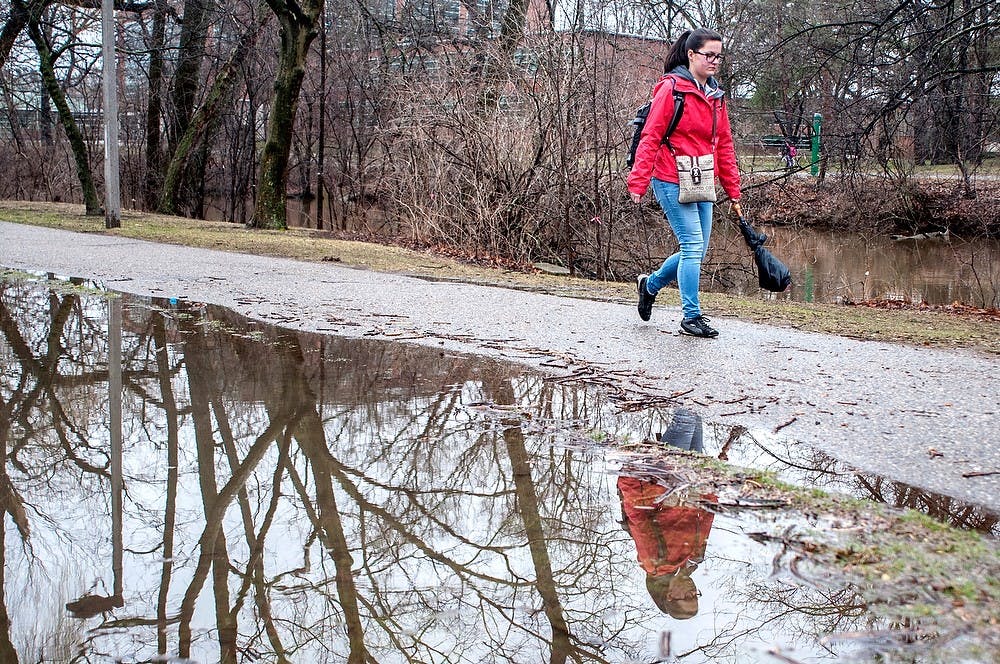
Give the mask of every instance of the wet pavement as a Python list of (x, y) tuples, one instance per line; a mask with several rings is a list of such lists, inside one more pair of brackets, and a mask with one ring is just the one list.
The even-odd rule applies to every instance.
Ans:
[(604, 389), (627, 408), (654, 405), (696, 408), (706, 420), (741, 425), (754, 435), (808, 445), (868, 474), (995, 510), (1000, 506), (1000, 360), (969, 352), (914, 348), (889, 343), (867, 342), (716, 318), (722, 337), (709, 341), (677, 335), (678, 309), (656, 306), (651, 323), (639, 322), (633, 306), (458, 283), (439, 282), (344, 267), (164, 245), (99, 235), (83, 235), (0, 222), (0, 266), (94, 279), (112, 288), (138, 294), (225, 305), (244, 315), (294, 329), (327, 332), (348, 337), (396, 340), (449, 352), (463, 352), (521, 363), (555, 376), (571, 376)]
[[(737, 505), (725, 487), (709, 494), (686, 467), (628, 443), (645, 441), (750, 463), (759, 451), (808, 477), (848, 475), (828, 458), (798, 454), (773, 436), (754, 437), (742, 426), (709, 420), (690, 407), (623, 400), (607, 389), (498, 361), (410, 344), (313, 334), (251, 321), (223, 307), (168, 298), (109, 297), (97, 283), (54, 284), (0, 281), (1, 425), (8, 458), (1, 478), (10, 520), (0, 520), (5, 564), (0, 565), (0, 651), (5, 661), (88, 661), (669, 662), (807, 662), (904, 661), (977, 661), (974, 632), (943, 633), (917, 619), (890, 622), (872, 615), (858, 591), (803, 553), (802, 544), (852, 526), (759, 503)], [(997, 518), (979, 511), (979, 529), (989, 533)]]

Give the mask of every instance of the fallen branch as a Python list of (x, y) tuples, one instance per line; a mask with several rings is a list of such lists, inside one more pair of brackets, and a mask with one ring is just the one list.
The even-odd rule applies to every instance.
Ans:
[(776, 433), (782, 429), (792, 424), (797, 421), (797, 417), (793, 417), (785, 422), (776, 426), (771, 432)]

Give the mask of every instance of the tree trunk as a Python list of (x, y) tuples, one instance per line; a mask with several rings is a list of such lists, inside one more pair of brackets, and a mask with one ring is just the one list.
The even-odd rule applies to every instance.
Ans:
[(172, 96), (174, 107), (174, 115), (171, 122), (169, 136), (171, 152), (180, 141), (194, 113), (195, 100), (200, 79), (201, 65), (204, 57), (210, 16), (214, 9), (214, 3), (210, 0), (186, 0), (184, 7), (184, 12), (178, 52), (178, 61), (173, 84)]
[(165, 170), (157, 210), (165, 214), (177, 214), (179, 210), (180, 189), (190, 162), (196, 154), (195, 152), (216, 122), (222, 105), (229, 97), (238, 75), (238, 69), (254, 42), (260, 30), (270, 17), (262, 11), (258, 13), (259, 19), (241, 37), (236, 48), (228, 60), (219, 71), (205, 101), (194, 114), (188, 123), (184, 133), (173, 150), (170, 161)]
[(52, 101), (50, 96), (47, 91), (46, 81), (42, 80), (39, 90), (39, 103), (38, 116), (39, 134), (42, 145), (51, 149), (54, 143), (53, 134), (53, 126), (51, 109)]
[[(168, 150), (171, 155), (175, 154), (186, 137), (187, 131), (193, 119), (196, 98), (200, 84), (202, 62), (205, 56), (209, 24), (215, 13), (215, 0), (186, 0), (184, 7), (184, 14), (178, 50), (179, 56), (172, 91), (172, 97), (174, 110), (168, 134), (169, 145)], [(188, 170), (191, 165), (190, 154), (185, 162), (182, 183), (189, 183), (191, 190), (196, 188), (196, 178), (194, 173)], [(179, 188), (174, 195), (183, 199), (182, 203), (187, 203), (191, 197), (181, 195)]]
[(146, 121), (146, 176), (143, 183), (143, 198), (147, 209), (155, 208), (163, 177), (161, 137), (164, 51), (165, 41), (166, 7), (165, 0), (157, 0), (154, 11), (151, 37), (148, 79), (148, 99)]
[(45, 88), (57, 109), (60, 120), (71, 146), (82, 191), (87, 216), (104, 216), (90, 167), (86, 145), (82, 134), (77, 126), (62, 89), (55, 76), (53, 56), (41, 32), (38, 22), (29, 17), (28, 23), (29, 33), (39, 55), (40, 69)]
[(206, 101), (194, 116), (174, 151), (163, 178), (157, 210), (165, 214), (178, 214), (180, 210), (180, 189), (189, 164), (197, 155), (197, 149), (216, 122), (219, 110), (223, 101), (227, 98), (236, 74), (232, 67), (227, 67), (216, 79)]
[(327, 49), (326, 12), (324, 11), (320, 21), (320, 93), (318, 115), (318, 136), (316, 186), (316, 230), (323, 230), (323, 225), (325, 182), (325, 144), (327, 81)]
[(250, 226), (257, 228), (287, 229), (286, 190), (287, 171), (298, 98), (305, 72), (305, 62), (310, 44), (317, 34), (317, 22), (322, 12), (323, 0), (307, 0), (300, 6), (293, 0), (268, 0), (268, 4), (278, 17), (281, 26), (280, 33), (281, 42), (278, 67), (268, 122), (266, 142), (262, 150), (256, 206)]
[(487, 56), (487, 63), (484, 73), (485, 86), (483, 96), (485, 110), (489, 111), (494, 108), (499, 101), (502, 94), (505, 74), (510, 65), (513, 54), (523, 39), (528, 6), (528, 0), (510, 0), (501, 22), (501, 29), (495, 52)]

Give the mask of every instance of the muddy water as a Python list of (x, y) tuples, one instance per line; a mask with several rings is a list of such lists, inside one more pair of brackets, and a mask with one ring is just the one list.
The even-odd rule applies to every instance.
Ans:
[(702, 422), (691, 410), (621, 414), (598, 393), (511, 366), (414, 347), (298, 333), (250, 322), (228, 310), (195, 303), (106, 296), (88, 284), (50, 289), (30, 282), (0, 283), (0, 437), (6, 445), (4, 547), (0, 641), (3, 661), (146, 660), (176, 657), (199, 661), (393, 662), (632, 661), (739, 662), (868, 660), (876, 651), (908, 657), (910, 645), (856, 637), (898, 629), (871, 617), (856, 593), (766, 535), (829, 528), (809, 517), (772, 510), (725, 509), (725, 497), (690, 492), (691, 479), (669, 463), (603, 443), (656, 438), (674, 446), (750, 462), (766, 446), (766, 458), (789, 454), (788, 476), (811, 470), (791, 450), (735, 425)]
[[(984, 239), (964, 239), (956, 237), (920, 239), (894, 239), (885, 235), (864, 236), (856, 234), (776, 227), (762, 227), (770, 237), (766, 246), (787, 264), (792, 273), (793, 283), (789, 290), (779, 295), (781, 299), (825, 303), (855, 302), (877, 299), (941, 305), (957, 302), (982, 307), (1000, 307), (1000, 241)], [(747, 278), (748, 263), (744, 242), (726, 227), (714, 239), (708, 270), (717, 289), (740, 293), (758, 293), (756, 278)]]

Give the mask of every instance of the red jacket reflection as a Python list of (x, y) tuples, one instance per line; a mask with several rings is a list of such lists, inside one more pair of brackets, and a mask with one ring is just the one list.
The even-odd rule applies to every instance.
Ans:
[[(672, 574), (682, 567), (689, 561), (700, 562), (704, 557), (709, 534), (715, 514), (701, 508), (681, 505), (663, 505), (655, 501), (667, 492), (667, 488), (660, 484), (631, 477), (619, 477), (618, 488), (622, 497), (624, 515), (636, 546), (639, 563), (649, 575), (658, 576)], [(717, 497), (707, 493), (703, 498), (714, 502)]]

